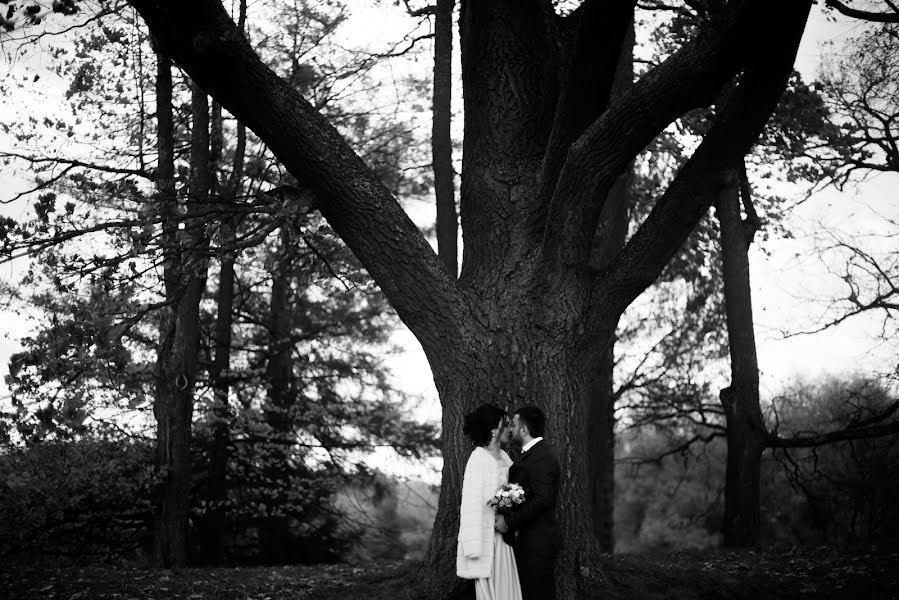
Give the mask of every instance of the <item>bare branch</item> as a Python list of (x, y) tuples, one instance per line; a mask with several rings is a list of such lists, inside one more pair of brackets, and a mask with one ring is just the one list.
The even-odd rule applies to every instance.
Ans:
[(600, 280), (613, 277), (622, 287), (622, 310), (653, 282), (705, 213), (713, 199), (714, 184), (708, 174), (717, 171), (722, 164), (734, 164), (742, 158), (755, 142), (774, 108), (789, 77), (808, 14), (810, 5), (790, 4), (790, 14), (782, 14), (782, 27), (776, 35), (772, 34), (742, 75), (739, 84), (722, 110), (718, 119), (697, 149), (656, 204), (650, 214), (607, 270), (599, 275)]
[(636, 465), (647, 464), (654, 464), (661, 465), (664, 458), (678, 454), (683, 455), (687, 453), (694, 444), (701, 442), (705, 444), (711, 443), (715, 439), (725, 437), (725, 433), (718, 431), (714, 431), (706, 435), (697, 434), (684, 442), (657, 455), (650, 457), (640, 457), (615, 460), (620, 463)]
[(899, 434), (899, 421), (877, 425), (871, 425), (864, 427), (852, 427), (837, 431), (821, 434), (814, 434), (802, 435), (785, 438), (775, 435), (770, 435), (766, 441), (767, 446), (773, 448), (807, 448), (820, 446), (833, 443), (861, 439), (867, 439)]
[(66, 165), (70, 167), (78, 167), (106, 173), (125, 175), (131, 175), (149, 179), (153, 178), (154, 174), (144, 169), (137, 169), (108, 165), (58, 157), (41, 157), (13, 152), (0, 152), (0, 158), (16, 158), (35, 165), (47, 163), (54, 164)]
[[(709, 21), (693, 38), (661, 64), (648, 72), (602, 114), (572, 145), (560, 174), (546, 221), (544, 257), (548, 269), (556, 270), (559, 264), (577, 264), (578, 257), (587, 256), (604, 203), (615, 180), (638, 153), (674, 120), (689, 110), (710, 104), (717, 98), (723, 85), (737, 74), (751, 57), (757, 61), (762, 54), (777, 62), (792, 61), (795, 50), (780, 48), (779, 54), (766, 45), (758, 50), (753, 41), (759, 32), (770, 26), (770, 10), (767, 1), (740, 3)], [(778, 19), (777, 34), (791, 38), (800, 36), (806, 20), (792, 17)], [(795, 4), (796, 11), (807, 10), (807, 6)]]
[(880, 13), (855, 9), (845, 4), (839, 0), (825, 0), (825, 6), (832, 8), (845, 15), (854, 18), (873, 22), (888, 23), (899, 23), (899, 10), (892, 2), (886, 1), (893, 12), (888, 12)]

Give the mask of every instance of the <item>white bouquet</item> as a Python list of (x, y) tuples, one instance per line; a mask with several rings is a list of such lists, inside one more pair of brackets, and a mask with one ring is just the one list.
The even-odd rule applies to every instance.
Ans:
[(487, 501), (488, 506), (495, 508), (498, 513), (523, 503), (525, 499), (525, 493), (523, 489), (519, 484), (511, 483), (507, 483), (499, 488), (491, 499)]

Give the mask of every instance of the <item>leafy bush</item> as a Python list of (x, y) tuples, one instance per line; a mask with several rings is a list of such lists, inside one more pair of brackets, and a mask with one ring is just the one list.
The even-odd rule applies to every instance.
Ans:
[[(116, 439), (97, 436), (62, 441), (52, 439), (22, 447), (0, 446), (0, 554), (4, 561), (32, 561), (42, 558), (67, 558), (80, 562), (112, 558), (146, 558), (152, 549), (155, 489), (160, 479), (154, 466), (153, 441)], [(330, 470), (310, 468), (301, 461), (279, 463), (268, 457), (262, 444), (237, 447), (232, 453), (227, 497), (223, 505), (224, 562), (245, 564), (334, 562), (341, 558), (358, 536), (357, 532), (341, 527), (343, 517), (334, 507), (333, 495), (343, 476)], [(195, 438), (194, 487), (192, 494), (191, 535), (195, 557), (210, 507), (205, 494), (206, 467), (203, 454), (203, 431)]]
[(89, 438), (71, 442), (51, 441), (22, 448), (8, 448), (0, 454), (0, 556), (18, 559), (28, 559), (41, 554), (81, 557), (126, 553), (150, 544), (152, 492), (156, 478), (150, 445), (145, 442), (132, 442), (99, 438)]

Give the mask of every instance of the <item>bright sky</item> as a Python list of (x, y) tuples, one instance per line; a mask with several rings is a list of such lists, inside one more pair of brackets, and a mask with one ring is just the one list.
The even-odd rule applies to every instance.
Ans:
[[(818, 221), (838, 226), (850, 234), (864, 233), (879, 222), (872, 209), (899, 217), (894, 190), (899, 189), (899, 176), (893, 174), (870, 181), (844, 193), (828, 190), (817, 195), (796, 210), (790, 220), (797, 228), (797, 239), (768, 242), (769, 258), (757, 249), (752, 250), (752, 278), (760, 365), (762, 372), (763, 392), (773, 393), (784, 380), (798, 374), (814, 377), (823, 372), (842, 372), (858, 368), (882, 368), (895, 366), (896, 347), (877, 342), (875, 336), (879, 329), (879, 320), (875, 318), (857, 318), (844, 325), (820, 334), (783, 339), (782, 331), (813, 328), (823, 302), (839, 282), (823, 271), (812, 240)], [(343, 27), (343, 36), (355, 44), (364, 39), (369, 41), (372, 49), (382, 49), (409, 32), (410, 22), (399, 8), (383, 1), (376, 9), (368, 3), (353, 0), (350, 20)], [(428, 364), (416, 340), (407, 330), (396, 333), (395, 341), (408, 350), (404, 354), (388, 359), (398, 384), (407, 391), (424, 399), (418, 411), (421, 416), (439, 420), (440, 410)], [(819, 5), (814, 5), (810, 23), (799, 52), (797, 67), (808, 81), (814, 79), (824, 44), (832, 42), (837, 48), (846, 37), (857, 33), (861, 25), (854, 21), (832, 21), (825, 17)], [(9, 356), (19, 348), (16, 340), (29, 331), (29, 323), (13, 314), (0, 312), (0, 375), (6, 375)], [(413, 202), (407, 207), (413, 219), (422, 226), (431, 225), (435, 210), (429, 203)], [(0, 196), (7, 198), (21, 188), (22, 182), (11, 179), (0, 169)], [(0, 267), (0, 283), (16, 285), (18, 273), (10, 264)], [(0, 77), (20, 76), (16, 66), (4, 61)], [(0, 206), (0, 213), (20, 216), (25, 206)], [(9, 394), (5, 382), (0, 379), (0, 399)], [(453, 100), (456, 110), (462, 104), (458, 86)], [(461, 128), (461, 119), (457, 118), (453, 127), (458, 133)], [(9, 140), (0, 137), (0, 147), (7, 147)], [(454, 73), (460, 72), (457, 55)], [(421, 68), (430, 70), (430, 65), (422, 63)]]

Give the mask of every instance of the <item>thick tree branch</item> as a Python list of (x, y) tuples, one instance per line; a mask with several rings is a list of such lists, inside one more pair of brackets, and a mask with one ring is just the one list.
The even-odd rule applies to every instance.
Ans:
[(57, 157), (46, 157), (29, 155), (13, 152), (0, 152), (0, 158), (13, 158), (20, 159), (33, 165), (38, 165), (46, 163), (53, 165), (65, 165), (71, 167), (78, 167), (96, 171), (114, 174), (139, 176), (150, 180), (154, 174), (143, 169), (136, 169), (124, 167), (120, 167)]
[[(712, 103), (725, 83), (737, 74), (752, 54), (772, 55), (768, 43), (761, 47), (757, 43), (759, 32), (765, 30), (772, 36), (795, 33), (790, 19), (779, 18), (773, 27), (769, 15), (781, 12), (781, 6), (772, 0), (750, 0), (709, 18), (694, 38), (661, 64), (642, 77), (629, 92), (616, 101), (572, 144), (553, 194), (545, 235), (545, 256), (548, 268), (555, 269), (559, 264), (581, 265), (587, 255), (605, 199), (616, 178), (645, 146), (674, 120), (689, 110)], [(808, 9), (805, 1), (798, 3), (802, 9)], [(796, 12), (792, 2), (788, 12)]]
[[(550, 133), (558, 91), (558, 19), (549, 0), (466, 0), (461, 2), (460, 25), (464, 115), (463, 161), (460, 205), (461, 223), (466, 245), (460, 278), (466, 286), (490, 280), (506, 267), (514, 271), (518, 257), (530, 250), (528, 208), (532, 203), (534, 182), (538, 176)], [(509, 211), (511, 197), (517, 209)]]
[(601, 2), (597, 0), (587, 0), (564, 20), (562, 30), (562, 66), (559, 77), (560, 94), (556, 106), (552, 129), (541, 169), (540, 191), (535, 219), (535, 230), (542, 233), (547, 207), (571, 142), (583, 133), (606, 109), (609, 103), (624, 42), (633, 20), (634, 0), (617, 0), (613, 2)]
[(674, 455), (683, 455), (687, 453), (694, 444), (701, 442), (706, 445), (716, 439), (725, 437), (725, 433), (721, 431), (713, 431), (705, 435), (696, 434), (682, 443), (650, 457), (632, 457), (615, 460), (620, 464), (628, 464), (635, 465), (652, 464), (661, 465), (664, 458)]
[(438, 0), (435, 8), (433, 85), (432, 96), (432, 137), (431, 144), (436, 206), (436, 230), (439, 256), (454, 280), (458, 271), (458, 253), (457, 249), (458, 225), (455, 196), (454, 171), (452, 161), (451, 112), (452, 98), (452, 49), (454, 0)]
[(310, 105), (298, 92), (263, 64), (218, 0), (196, 0), (192, 2), (133, 0), (129, 3), (142, 15), (161, 48), (225, 108), (254, 131), (304, 187), (315, 189), (328, 200), (318, 207), (331, 226), (348, 245), (383, 290), (402, 319), (429, 351), (428, 341), (438, 343), (439, 338), (451, 335), (461, 316), (462, 306), (454, 285), (425, 239), (383, 184), (368, 169), (329, 122)]
[(788, 80), (810, 8), (808, 2), (795, 2), (781, 10), (777, 30), (770, 30), (766, 44), (760, 47), (722, 111), (718, 120), (618, 257), (600, 278), (607, 277), (614, 288), (621, 291), (621, 311), (653, 282), (705, 213), (713, 199), (716, 180), (708, 174), (718, 172), (722, 165), (737, 163), (753, 145), (777, 103)]

